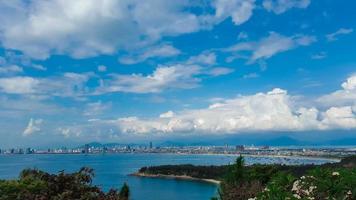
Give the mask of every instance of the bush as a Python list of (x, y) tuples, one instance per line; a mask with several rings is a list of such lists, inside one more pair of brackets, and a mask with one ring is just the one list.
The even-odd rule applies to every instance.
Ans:
[(280, 199), (334, 199), (351, 200), (356, 199), (356, 169), (334, 168), (336, 169), (328, 168), (317, 168), (310, 171), (306, 175), (296, 179), (287, 174), (288, 178), (282, 178), (287, 176), (286, 175), (277, 177), (267, 185), (266, 189), (257, 196), (257, 200)]
[(94, 177), (94, 173), (92, 169), (83, 167), (78, 172), (70, 173), (65, 173), (62, 171), (57, 174), (51, 174), (35, 169), (27, 169), (22, 171), (18, 180), (0, 180), (0, 200), (17, 200), (21, 199), (32, 200), (80, 200), (78, 199), (87, 200), (128, 200), (129, 196), (129, 191), (128, 187), (125, 183), (119, 194), (116, 190), (112, 189), (105, 193), (98, 187), (92, 185), (92, 178)]

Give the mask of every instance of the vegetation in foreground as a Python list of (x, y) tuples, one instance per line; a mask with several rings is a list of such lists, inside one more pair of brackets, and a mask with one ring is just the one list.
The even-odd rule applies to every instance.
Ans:
[(271, 165), (265, 165), (257, 164), (250, 166), (245, 166), (243, 157), (240, 156), (233, 165), (221, 166), (204, 166), (182, 165), (170, 165), (141, 168), (139, 172), (145, 174), (180, 175), (190, 176), (195, 178), (220, 180), (221, 182), (218, 193), (218, 197), (211, 198), (217, 200), (294, 200), (298, 199), (307, 200), (319, 200), (323, 199), (338, 200), (356, 200), (356, 156), (352, 156), (344, 159), (338, 163), (319, 165), (303, 165), (299, 166)]
[(65, 173), (62, 171), (57, 174), (51, 174), (35, 169), (26, 169), (21, 172), (19, 179), (15, 180), (0, 180), (0, 200), (128, 200), (130, 192), (128, 187), (125, 183), (119, 191), (112, 189), (107, 192), (102, 191), (99, 187), (92, 185), (92, 180), (94, 176), (94, 173), (92, 169), (83, 167), (78, 172), (70, 173)]

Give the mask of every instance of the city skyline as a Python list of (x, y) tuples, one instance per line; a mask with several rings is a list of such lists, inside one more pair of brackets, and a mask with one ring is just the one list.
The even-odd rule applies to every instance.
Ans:
[(75, 145), (94, 141), (121, 143), (176, 140), (184, 142), (212, 140), (212, 138), (249, 135), (267, 140), (283, 136), (309, 141), (330, 140), (346, 138), (356, 138), (356, 53), (355, 21), (354, 2), (299, 0), (257, 0), (167, 1), (163, 0), (149, 1), (108, 1), (80, 0), (74, 2), (57, 0), (47, 1), (35, 1), (16, 0), (0, 2), (0, 124), (0, 147), (25, 146)]

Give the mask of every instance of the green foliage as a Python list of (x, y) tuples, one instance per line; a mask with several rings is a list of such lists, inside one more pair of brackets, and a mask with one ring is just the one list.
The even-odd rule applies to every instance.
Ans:
[(120, 193), (113, 189), (106, 193), (96, 186), (92, 186), (92, 178), (94, 177), (94, 173), (92, 169), (83, 167), (78, 172), (70, 173), (65, 173), (62, 171), (57, 174), (51, 174), (35, 169), (27, 169), (22, 171), (18, 180), (0, 180), (0, 200), (20, 200), (24, 199), (29, 200), (127, 200), (129, 196), (129, 190), (127, 185), (125, 183)]
[(196, 178), (209, 179), (221, 180), (224, 174), (226, 174), (227, 170), (228, 170), (226, 166), (196, 166), (188, 164), (184, 165), (166, 165), (147, 167), (142, 167), (139, 171), (139, 173), (152, 174), (168, 175), (189, 176)]
[(306, 200), (318, 199), (352, 200), (356, 200), (356, 174), (355, 161), (356, 157), (349, 157), (336, 164), (327, 164), (319, 166), (310, 165), (294, 166), (272, 165), (260, 165), (244, 166), (244, 161), (242, 157), (239, 157), (234, 165), (228, 166), (228, 171), (220, 186), (218, 199), (223, 200), (244, 200), (248, 199), (261, 200), (295, 200), (299, 199)]
[(259, 197), (256, 199), (267, 200), (273, 199), (277, 200), (294, 199), (293, 195), (289, 192), (291, 188), (291, 185), (295, 179), (292, 175), (285, 173), (277, 173), (279, 174), (275, 175), (264, 190), (264, 191), (257, 195)]
[(120, 199), (123, 200), (127, 200), (129, 197), (130, 193), (128, 185), (125, 183), (124, 184), (121, 189), (119, 195)]
[(229, 171), (226, 176), (224, 180), (226, 182), (229, 184), (235, 185), (241, 182), (243, 182), (246, 177), (245, 178), (244, 167), (244, 158), (240, 155), (236, 160), (234, 165), (231, 165)]
[(298, 179), (293, 178), (291, 175), (287, 174), (275, 177), (267, 186), (265, 190), (258, 195), (258, 200), (279, 199), (287, 199), (285, 198), (294, 199), (322, 199), (349, 200), (356, 199), (356, 169), (338, 168), (315, 168), (307, 173), (307, 175), (303, 176)]

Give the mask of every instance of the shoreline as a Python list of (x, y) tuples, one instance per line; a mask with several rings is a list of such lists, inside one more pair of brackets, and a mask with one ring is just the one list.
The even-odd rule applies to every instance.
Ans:
[(106, 154), (100, 153), (92, 153), (88, 154), (76, 153), (44, 153), (24, 154), (0, 154), (0, 156), (2, 155), (6, 156), (21, 155), (100, 155), (131, 154), (157, 154), (178, 155), (193, 155), (214, 156), (226, 156), (228, 157), (233, 156), (237, 156), (241, 155), (245, 157), (257, 157), (276, 158), (289, 158), (291, 159), (296, 158), (296, 159), (300, 158), (310, 160), (326, 160), (335, 162), (339, 162), (342, 158), (335, 156), (321, 156), (293, 155), (281, 155), (261, 154), (257, 154), (233, 153), (229, 154), (219, 153), (196, 153), (198, 154), (190, 153), (152, 153), (154, 152), (146, 153), (139, 153), (125, 152), (121, 152), (119, 153), (104, 153)]
[(194, 181), (206, 182), (207, 183), (218, 185), (222, 182), (214, 179), (205, 179), (197, 178), (189, 176), (181, 175), (173, 175), (155, 174), (151, 174), (141, 173), (137, 172), (137, 173), (130, 174), (130, 176), (142, 177), (147, 178), (155, 178), (166, 179), (170, 179)]

